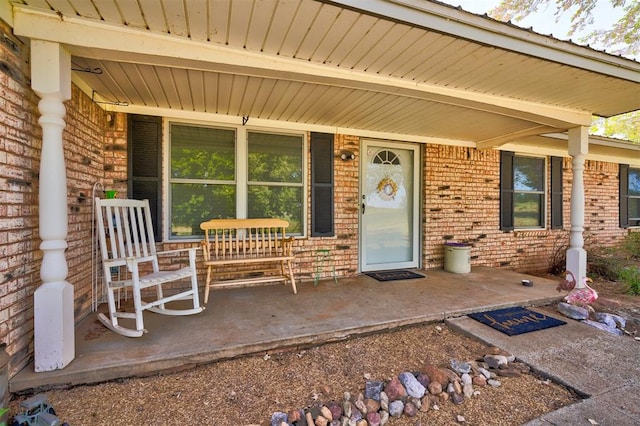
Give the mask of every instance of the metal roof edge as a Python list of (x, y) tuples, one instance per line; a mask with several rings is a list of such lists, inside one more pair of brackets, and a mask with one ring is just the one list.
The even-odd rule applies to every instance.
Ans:
[[(604, 136), (589, 134), (589, 144), (597, 145), (606, 146), (614, 148), (622, 149), (634, 151), (640, 151), (640, 143), (635, 143), (635, 142), (622, 139), (618, 139)], [(540, 135), (544, 137), (564, 140), (568, 140), (568, 133), (551, 133), (549, 134)]]
[(430, 0), (368, 0), (364, 2), (360, 0), (319, 0), (327, 3), (387, 19), (488, 45), (602, 74), (635, 82), (640, 82), (640, 62), (607, 53), (549, 36), (536, 33), (509, 23), (502, 22), (484, 15), (478, 15), (450, 5)]

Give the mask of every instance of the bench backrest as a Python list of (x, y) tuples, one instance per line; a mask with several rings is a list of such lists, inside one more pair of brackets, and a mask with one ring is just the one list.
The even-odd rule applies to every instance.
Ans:
[[(157, 256), (148, 200), (114, 199), (104, 199), (96, 198), (96, 221), (102, 258), (104, 262), (114, 261), (119, 264), (124, 264), (125, 258), (137, 258)], [(111, 262), (110, 265), (115, 266), (115, 263)]]
[(291, 238), (286, 238), (286, 229), (289, 224), (285, 219), (258, 218), (256, 219), (213, 219), (200, 224), (200, 228), (204, 231), (203, 252), (205, 260), (213, 260), (291, 256), (292, 250)]

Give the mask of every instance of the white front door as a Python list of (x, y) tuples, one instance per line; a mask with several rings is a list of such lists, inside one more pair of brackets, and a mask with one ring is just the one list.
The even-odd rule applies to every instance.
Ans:
[(363, 272), (389, 269), (414, 268), (419, 266), (419, 248), (420, 238), (419, 215), (419, 170), (420, 150), (418, 145), (364, 140), (362, 148), (361, 162), (360, 215), (360, 268)]

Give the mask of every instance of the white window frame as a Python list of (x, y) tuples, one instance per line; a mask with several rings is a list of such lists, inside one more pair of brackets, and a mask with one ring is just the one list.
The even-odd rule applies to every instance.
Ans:
[[(512, 214), (514, 226), (514, 231), (546, 230), (548, 221), (547, 217), (549, 213), (548, 209), (548, 205), (550, 201), (549, 192), (549, 183), (550, 173), (548, 169), (549, 165), (548, 156), (533, 155), (514, 152), (514, 164), (512, 173), (513, 185), (513, 198), (514, 196)], [(543, 191), (517, 191), (515, 188), (515, 158), (528, 158), (543, 159), (543, 170), (544, 174), (543, 183)], [(515, 197), (516, 194), (521, 194), (524, 193), (538, 194), (542, 193), (543, 197), (542, 208), (543, 208), (542, 215), (542, 223), (540, 226), (532, 227), (519, 227), (515, 225), (515, 210), (516, 206)]]
[(179, 242), (200, 241), (200, 237), (188, 238), (177, 238), (171, 236), (171, 222), (170, 213), (172, 204), (171, 195), (171, 157), (170, 152), (171, 144), (170, 129), (172, 124), (232, 129), (236, 132), (235, 148), (236, 164), (235, 174), (236, 197), (236, 218), (246, 218), (248, 213), (248, 133), (251, 132), (294, 135), (302, 138), (302, 197), (302, 233), (293, 235), (297, 238), (306, 238), (308, 225), (308, 196), (309, 192), (308, 171), (309, 132), (298, 129), (289, 129), (285, 126), (281, 127), (247, 126), (233, 123), (217, 122), (207, 122), (191, 120), (167, 118), (163, 122), (163, 164), (164, 168), (162, 185), (163, 199), (167, 201), (163, 203), (163, 241), (172, 242)]

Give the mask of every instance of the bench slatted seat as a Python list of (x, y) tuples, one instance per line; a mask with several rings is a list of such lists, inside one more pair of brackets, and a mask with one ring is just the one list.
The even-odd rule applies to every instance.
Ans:
[[(293, 294), (297, 293), (292, 263), (295, 258), (293, 254), (293, 237), (286, 237), (286, 229), (289, 224), (285, 219), (260, 218), (256, 219), (214, 219), (201, 223), (200, 227), (204, 232), (204, 240), (202, 241), (203, 263), (207, 270), (204, 299), (207, 304), (210, 288), (242, 287), (282, 281), (286, 286), (287, 280), (291, 283)], [(221, 278), (230, 276), (234, 278)]]

